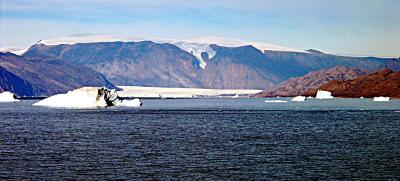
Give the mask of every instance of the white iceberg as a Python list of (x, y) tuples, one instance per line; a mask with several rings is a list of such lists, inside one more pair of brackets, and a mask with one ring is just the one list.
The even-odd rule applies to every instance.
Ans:
[(378, 102), (386, 102), (391, 100), (391, 98), (389, 97), (385, 97), (381, 96), (379, 97), (375, 97), (374, 96), (373, 101)]
[(14, 102), (19, 101), (19, 100), (15, 98), (15, 94), (14, 94), (10, 92), (2, 92), (4, 93), (0, 93), (0, 102)]
[(297, 96), (293, 98), (292, 97), (291, 101), (298, 102), (303, 102), (307, 99), (306, 98), (305, 96)]
[(67, 92), (66, 94), (59, 94), (49, 97), (34, 104), (32, 105), (37, 106), (59, 107), (72, 108), (87, 108), (102, 107), (106, 107), (107, 105), (106, 101), (102, 98), (99, 96), (99, 92), (97, 87), (85, 87), (83, 88), (82, 88)]
[(265, 100), (265, 103), (285, 103), (288, 101), (282, 100)]
[(134, 107), (139, 107), (143, 104), (142, 103), (138, 98), (136, 98), (132, 100), (123, 100), (119, 103), (116, 105), (119, 106)]
[(70, 91), (65, 94), (58, 94), (45, 99), (33, 104), (35, 106), (42, 106), (62, 108), (91, 108), (111, 106), (134, 106), (136, 107), (142, 105), (137, 103), (138, 100), (132, 100), (133, 102), (125, 100), (126, 101), (121, 101), (118, 96), (115, 90), (109, 90), (105, 88), (91, 87), (85, 87)]
[(332, 93), (328, 91), (318, 90), (317, 93), (316, 98), (319, 99), (331, 99), (335, 98), (330, 94)]

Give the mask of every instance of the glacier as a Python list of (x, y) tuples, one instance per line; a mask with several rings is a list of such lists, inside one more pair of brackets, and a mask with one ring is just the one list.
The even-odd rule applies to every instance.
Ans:
[(203, 53), (207, 53), (209, 57), (208, 58), (208, 59), (212, 59), (215, 56), (216, 52), (208, 45), (210, 44), (204, 44), (192, 43), (184, 42), (181, 41), (179, 42), (174, 43), (174, 44), (184, 51), (188, 52), (195, 56), (199, 62), (199, 66), (203, 69), (207, 68), (206, 67), (206, 59), (205, 61), (201, 54)]

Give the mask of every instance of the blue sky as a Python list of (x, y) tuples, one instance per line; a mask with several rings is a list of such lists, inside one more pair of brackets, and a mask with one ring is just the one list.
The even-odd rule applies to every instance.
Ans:
[(195, 38), (205, 36), (214, 36), (270, 43), (303, 50), (313, 48), (329, 53), (353, 55), (400, 56), (400, 0), (252, 0), (245, 1), (239, 0), (204, 0), (200, 1), (178, 0), (173, 1), (151, 0), (147, 1), (79, 0), (60, 1), (50, 0), (0, 0), (0, 47), (19, 45), (30, 45), (41, 39), (48, 39), (75, 34), (88, 33), (157, 38), (169, 38), (178, 39)]

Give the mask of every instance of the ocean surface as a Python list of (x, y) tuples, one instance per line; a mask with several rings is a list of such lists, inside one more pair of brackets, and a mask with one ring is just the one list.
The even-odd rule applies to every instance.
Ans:
[(59, 180), (64, 179), (95, 180), (103, 179), (176, 180), (256, 180), (287, 179), (292, 180), (313, 179), (400, 180), (400, 100), (393, 100), (389, 102), (374, 102), (370, 99), (309, 100), (305, 102), (265, 103), (265, 99), (159, 99), (157, 100), (143, 100), (143, 107), (138, 108), (116, 107), (93, 109), (59, 109), (31, 106), (35, 101), (23, 101), (16, 103), (0, 103), (0, 180), (15, 179)]

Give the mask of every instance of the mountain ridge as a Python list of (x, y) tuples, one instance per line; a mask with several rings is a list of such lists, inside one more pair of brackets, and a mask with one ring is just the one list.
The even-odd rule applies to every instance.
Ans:
[[(362, 97), (370, 98), (374, 97), (385, 96), (395, 98), (400, 98), (400, 73), (389, 69), (386, 69), (379, 71), (353, 79), (345, 80), (340, 80), (332, 81), (328, 83), (322, 85), (317, 89), (329, 91), (336, 97), (357, 98)], [(308, 94), (312, 95), (315, 94), (316, 90), (310, 90)]]
[(313, 71), (303, 76), (289, 79), (279, 84), (267, 89), (260, 93), (255, 95), (255, 97), (274, 97), (278, 96), (283, 97), (293, 97), (301, 95), (308, 95), (310, 90), (318, 88), (324, 84), (334, 80), (342, 80), (353, 79), (363, 75), (365, 75), (369, 72), (367, 70), (363, 70), (355, 67), (351, 67), (337, 66), (337, 67), (315, 71)]
[[(27, 92), (18, 92), (18, 90), (13, 90), (21, 96), (47, 96), (59, 93), (64, 93), (73, 89), (85, 86), (105, 86), (111, 88), (117, 88), (111, 83), (100, 73), (84, 67), (52, 58), (38, 58), (40, 57), (29, 58), (20, 56), (10, 53), (0, 53), (0, 66), (9, 72), (31, 85), (33, 93)], [(16, 82), (12, 82), (12, 86), (19, 86), (20, 83)]]
[(207, 52), (201, 52), (204, 64), (192, 53), (186, 51), (171, 43), (158, 43), (150, 41), (141, 41), (137, 42), (108, 42), (53, 45), (38, 44), (31, 47), (23, 56), (30, 58), (53, 58), (68, 62), (79, 64), (101, 73), (109, 80), (115, 84), (120, 85), (153, 86), (159, 87), (214, 88), (227, 89), (231, 88), (238, 89), (265, 89), (291, 78), (301, 76), (313, 71), (332, 68), (336, 66), (345, 66), (358, 67), (362, 69), (376, 70), (383, 66), (392, 65), (387, 62), (398, 62), (398, 59), (388, 59), (369, 57), (348, 57), (317, 53), (289, 52), (262, 50), (250, 45), (235, 47), (230, 47), (213, 44), (208, 45), (215, 53), (212, 57)]

